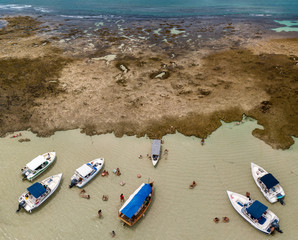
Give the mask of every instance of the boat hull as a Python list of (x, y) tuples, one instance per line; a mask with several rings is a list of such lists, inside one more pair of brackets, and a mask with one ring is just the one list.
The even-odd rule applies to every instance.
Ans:
[(259, 166), (253, 163), (251, 163), (251, 169), (253, 178), (256, 184), (264, 196), (270, 203), (274, 203), (278, 201), (278, 199), (277, 195), (280, 194), (283, 198), (285, 195), (285, 193), (283, 189), (280, 184), (276, 185), (273, 189), (269, 189), (268, 191), (265, 191), (258, 179), (267, 174), (269, 173), (266, 170)]
[(151, 182), (152, 186), (151, 197), (148, 203), (137, 215), (133, 220), (133, 221), (129, 219), (123, 214), (119, 211), (118, 218), (120, 219), (126, 224), (130, 226), (132, 226), (137, 222), (139, 221), (142, 216), (144, 216), (145, 213), (149, 207), (152, 201), (153, 196), (154, 192), (154, 182)]
[(61, 172), (60, 174), (54, 175), (47, 178), (40, 182), (41, 184), (46, 185), (47, 185), (50, 190), (48, 194), (44, 197), (37, 198), (37, 199), (32, 196), (32, 195), (28, 197), (25, 196), (29, 193), (28, 190), (23, 193), (19, 198), (19, 203), (22, 203), (20, 202), (25, 201), (25, 205), (23, 207), (25, 210), (31, 213), (32, 211), (33, 210), (39, 207), (43, 203), (55, 192), (59, 185), (61, 181), (62, 177), (63, 174)]
[[(26, 176), (24, 178), (30, 181), (32, 181), (37, 177), (48, 169), (51, 164), (55, 161), (56, 157), (56, 153), (54, 152), (49, 152), (38, 156), (37, 158), (40, 157), (44, 159), (44, 162), (47, 162), (47, 164), (45, 164), (45, 166), (38, 170), (33, 170), (29, 169), (30, 173)], [(49, 158), (47, 157), (50, 156)]]
[(161, 140), (153, 140), (152, 147), (151, 159), (152, 161), (153, 166), (155, 167), (160, 159), (161, 147)]
[(252, 220), (246, 213), (245, 208), (250, 205), (253, 201), (254, 200), (250, 200), (247, 197), (240, 194), (228, 191), (227, 192), (228, 196), (231, 203), (235, 210), (248, 222), (254, 227), (260, 231), (266, 234), (271, 234), (270, 229), (272, 222), (276, 221), (277, 223), (279, 222), (279, 218), (271, 211), (267, 209), (266, 214), (264, 218), (265, 222), (260, 223), (260, 222), (256, 220)]
[[(104, 159), (102, 158), (97, 158), (99, 159), (95, 159), (85, 164), (90, 165), (96, 166), (94, 165), (98, 165), (95, 168), (97, 169), (93, 171), (95, 172), (92, 172), (92, 176), (91, 174), (88, 178), (81, 177), (83, 176), (78, 176), (78, 174), (76, 173), (71, 177), (71, 181), (74, 181), (72, 180), (76, 179), (78, 180), (76, 184), (75, 185), (80, 188), (84, 187), (87, 183), (91, 181), (100, 171), (103, 168), (104, 164)], [(82, 179), (80, 182), (79, 179), (82, 178)]]

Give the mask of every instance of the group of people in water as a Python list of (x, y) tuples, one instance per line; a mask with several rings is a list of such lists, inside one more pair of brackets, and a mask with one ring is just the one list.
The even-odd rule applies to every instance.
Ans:
[(189, 184), (189, 188), (192, 189), (197, 185), (197, 184), (194, 180), (190, 186)]
[(88, 193), (87, 195), (85, 189), (82, 189), (79, 194), (80, 196), (81, 197), (86, 199), (90, 199), (90, 195)]
[[(222, 217), (222, 221), (225, 223), (229, 222), (229, 218), (225, 216), (226, 217)], [(219, 223), (220, 221), (221, 220), (217, 217), (216, 217), (212, 220), (216, 223)]]

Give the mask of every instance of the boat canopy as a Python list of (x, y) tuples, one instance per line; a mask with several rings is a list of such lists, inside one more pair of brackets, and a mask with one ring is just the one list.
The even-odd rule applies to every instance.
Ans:
[(269, 208), (260, 202), (256, 200), (256, 202), (255, 200), (251, 206), (247, 208), (247, 212), (250, 214), (251, 214), (252, 217), (256, 219), (259, 219), (262, 215), (262, 214)]
[(43, 163), (44, 163), (46, 159), (41, 155), (39, 155), (26, 165), (27, 167), (28, 168), (32, 170), (34, 170), (38, 167)]
[(152, 149), (152, 155), (160, 155), (161, 141), (162, 140), (153, 140)]
[(266, 185), (267, 189), (270, 189), (280, 183), (279, 182), (271, 173), (269, 173), (260, 178), (261, 181)]
[(83, 177), (85, 177), (93, 171), (92, 167), (90, 167), (86, 164), (83, 165), (79, 168), (75, 170)]
[(129, 198), (119, 211), (123, 214), (129, 218), (131, 218), (140, 208), (144, 202), (147, 196), (152, 192), (152, 188), (150, 184), (145, 184), (143, 183)]
[(38, 198), (39, 197), (46, 192), (46, 189), (45, 188), (41, 183), (37, 182), (35, 183), (26, 189), (36, 198)]

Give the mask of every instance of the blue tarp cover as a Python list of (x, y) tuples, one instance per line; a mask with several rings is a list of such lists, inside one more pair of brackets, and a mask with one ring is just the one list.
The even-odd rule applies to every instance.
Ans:
[(256, 202), (255, 200), (251, 206), (247, 208), (247, 212), (250, 214), (251, 214), (252, 217), (256, 219), (259, 219), (262, 215), (262, 214), (269, 208), (260, 202), (256, 200)]
[(137, 211), (141, 206), (145, 200), (147, 196), (151, 193), (152, 189), (153, 188), (149, 185), (151, 184), (145, 184), (133, 198), (121, 211), (121, 213), (122, 213), (129, 218), (131, 218)]
[(269, 189), (273, 187), (279, 183), (279, 181), (270, 173), (267, 174), (260, 178), (261, 181), (266, 185), (267, 189)]
[(46, 192), (46, 189), (38, 182), (35, 183), (26, 189), (36, 198), (40, 197), (42, 194)]

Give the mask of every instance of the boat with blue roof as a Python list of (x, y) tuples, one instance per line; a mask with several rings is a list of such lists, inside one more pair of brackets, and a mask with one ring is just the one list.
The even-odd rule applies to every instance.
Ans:
[(71, 178), (71, 183), (68, 188), (72, 188), (74, 186), (76, 186), (80, 188), (84, 186), (92, 179), (97, 175), (102, 168), (104, 164), (104, 158), (97, 158), (83, 165), (77, 169), (76, 170), (74, 174)]
[(279, 227), (279, 219), (273, 212), (269, 210), (267, 206), (256, 200), (253, 200), (243, 195), (229, 191), (227, 191), (228, 196), (230, 201), (232, 205), (239, 214), (247, 221), (253, 226), (262, 232), (268, 234), (270, 234), (275, 231), (282, 232)]
[(62, 172), (61, 174), (54, 175), (47, 178), (40, 182), (35, 183), (29, 187), (27, 189), (18, 199), (19, 203), (19, 207), (17, 211), (18, 212), (23, 208), (27, 211), (31, 213), (32, 210), (38, 207), (50, 197), (55, 191), (58, 187), (61, 181), (62, 176)]
[(251, 163), (251, 169), (253, 178), (255, 182), (267, 200), (271, 203), (277, 202), (278, 201), (282, 204), (284, 205), (284, 201), (285, 193), (279, 182), (272, 174), (267, 172), (266, 170), (259, 166), (253, 163)]
[(119, 211), (118, 217), (126, 224), (130, 226), (133, 226), (144, 214), (147, 210), (152, 200), (154, 189), (154, 182), (147, 183), (149, 184), (144, 183), (132, 194), (124, 204)]

